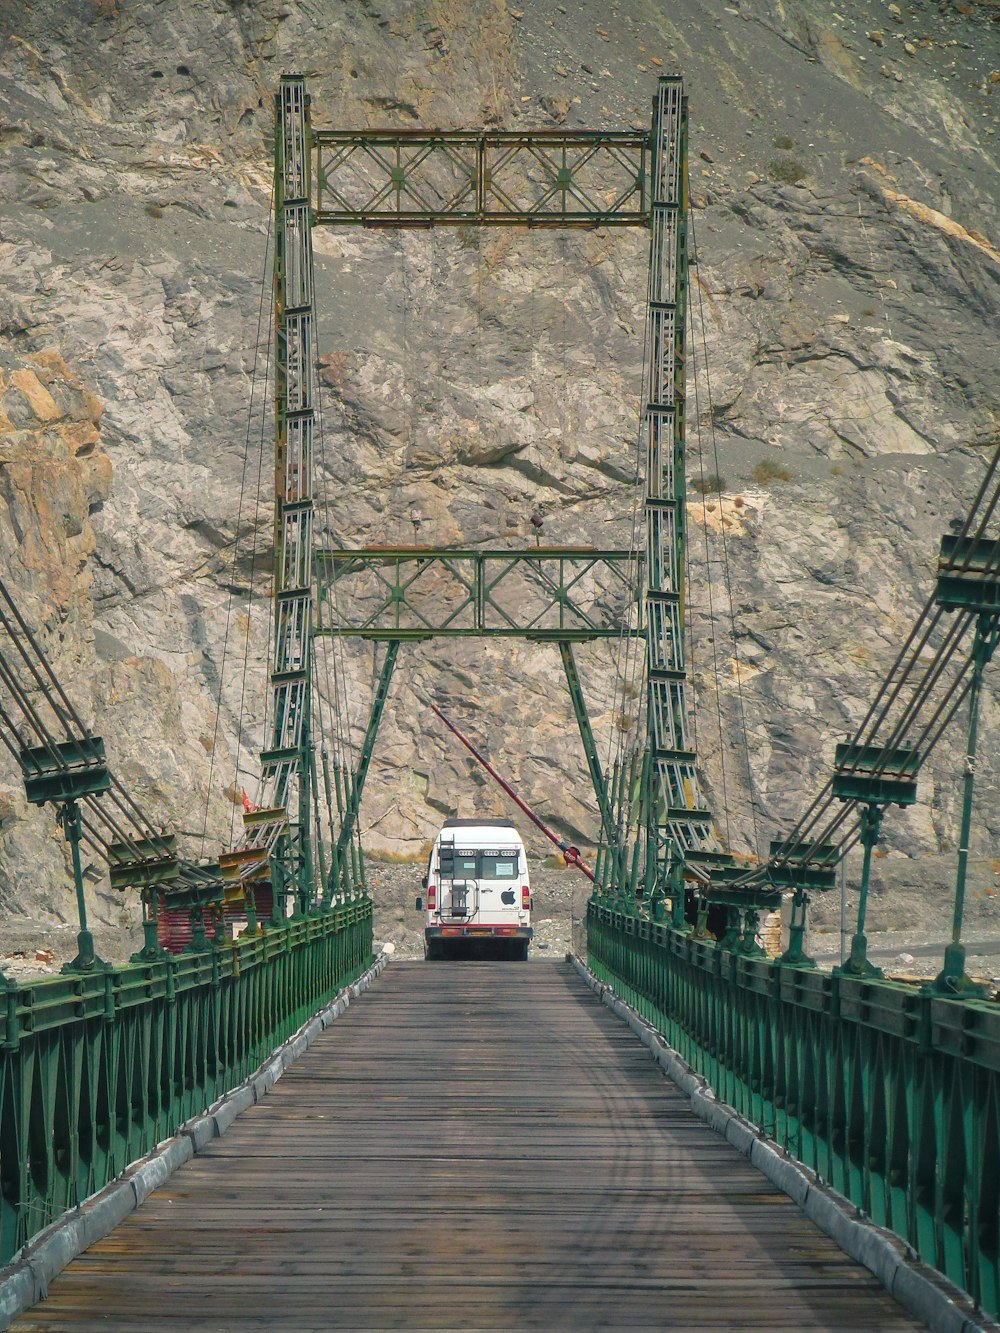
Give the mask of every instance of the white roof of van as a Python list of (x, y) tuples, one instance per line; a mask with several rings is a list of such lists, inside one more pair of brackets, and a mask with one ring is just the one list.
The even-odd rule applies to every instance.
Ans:
[(462, 848), (516, 846), (522, 845), (520, 834), (511, 821), (482, 821), (465, 820), (446, 823), (438, 837), (438, 841), (451, 842), (454, 838), (455, 845)]
[(515, 829), (513, 821), (509, 819), (465, 818), (449, 818), (444, 821), (443, 829), (480, 827), (499, 827)]

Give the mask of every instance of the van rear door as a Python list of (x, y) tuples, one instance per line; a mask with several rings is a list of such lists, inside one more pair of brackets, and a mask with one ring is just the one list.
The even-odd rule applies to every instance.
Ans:
[(492, 924), (516, 923), (518, 919), (518, 891), (520, 872), (520, 853), (518, 848), (485, 848), (479, 854), (480, 915), (481, 919)]
[(478, 878), (478, 856), (477, 851), (454, 848), (451, 859), (452, 874), (450, 879), (445, 877), (447, 861), (443, 856), (441, 881), (442, 911), (443, 916), (452, 920), (466, 922), (474, 919), (479, 909)]

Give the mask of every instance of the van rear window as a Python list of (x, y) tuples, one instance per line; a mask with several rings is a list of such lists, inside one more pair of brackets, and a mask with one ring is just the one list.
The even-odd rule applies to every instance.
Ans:
[(481, 868), (480, 877), (486, 879), (513, 879), (517, 877), (518, 871), (518, 856), (516, 852), (503, 853), (487, 852), (483, 851), (480, 855)]
[(455, 850), (454, 855), (454, 879), (472, 878), (490, 880), (513, 880), (519, 876), (519, 852), (515, 849), (468, 851)]

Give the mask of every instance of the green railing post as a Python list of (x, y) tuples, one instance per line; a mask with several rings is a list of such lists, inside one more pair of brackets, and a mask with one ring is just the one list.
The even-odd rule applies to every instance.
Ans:
[(245, 885), (244, 892), (244, 901), (247, 919), (247, 924), (245, 932), (249, 938), (258, 934), (260, 928), (258, 920), (256, 898), (253, 883)]
[[(733, 952), (739, 951), (743, 940), (741, 913), (740, 909), (729, 905), (726, 909), (726, 931), (718, 942), (719, 948), (726, 951)], [(701, 911), (699, 907), (699, 933), (703, 930), (704, 934), (699, 934), (699, 938), (708, 938), (707, 921), (707, 900), (701, 899), (705, 904), (705, 927), (701, 922)]]
[(144, 889), (141, 896), (143, 908), (143, 947), (131, 956), (131, 961), (135, 963), (158, 961), (167, 955), (158, 942), (158, 923), (157, 890), (153, 885)]
[(744, 956), (762, 958), (766, 958), (766, 951), (757, 940), (757, 934), (759, 927), (759, 911), (749, 907), (743, 914), (743, 928), (737, 951)]
[(797, 968), (815, 969), (816, 961), (805, 952), (806, 925), (809, 896), (802, 888), (796, 888), (790, 907), (789, 924), (789, 940), (787, 950), (775, 961), (778, 965)]
[(620, 777), (621, 761), (617, 759), (613, 762), (609, 802), (612, 826), (608, 836), (607, 853), (605, 859), (605, 878), (601, 888), (601, 900), (614, 900), (618, 893), (618, 862), (620, 847)]
[(671, 924), (673, 929), (678, 932), (687, 934), (691, 933), (692, 928), (687, 921), (685, 911), (685, 898), (686, 892), (683, 861), (673, 858), (668, 876), (668, 889), (671, 905)]
[(186, 951), (201, 953), (205, 952), (210, 948), (206, 933), (203, 908), (198, 907), (190, 909), (190, 919), (192, 930), (192, 937)]
[(68, 800), (60, 807), (59, 816), (65, 836), (70, 846), (79, 922), (78, 941), (78, 952), (75, 958), (63, 966), (64, 973), (87, 972), (103, 965), (103, 960), (99, 959), (95, 952), (93, 936), (88, 927), (81, 860), (79, 847), (82, 837), (82, 824), (79, 806), (75, 800)]
[(883, 808), (873, 802), (861, 807), (860, 818), (860, 835), (864, 853), (855, 933), (852, 937), (850, 955), (841, 968), (834, 968), (835, 973), (860, 978), (878, 978), (883, 976), (883, 971), (870, 963), (867, 957), (867, 940), (865, 928), (873, 849), (878, 840), (883, 814)]
[(978, 617), (972, 653), (973, 671), (970, 686), (969, 714), (963, 784), (963, 799), (957, 865), (951, 942), (946, 946), (943, 968), (932, 984), (935, 991), (942, 994), (971, 996), (985, 994), (985, 988), (972, 981), (965, 971), (966, 951), (961, 941), (972, 816), (980, 702), (985, 667), (990, 662), (1000, 637), (1000, 618), (994, 613), (983, 612)]
[(627, 899), (631, 910), (635, 911), (638, 895), (638, 885), (640, 869), (640, 858), (642, 850), (641, 840), (637, 838), (633, 845), (632, 851), (631, 866), (629, 873)]

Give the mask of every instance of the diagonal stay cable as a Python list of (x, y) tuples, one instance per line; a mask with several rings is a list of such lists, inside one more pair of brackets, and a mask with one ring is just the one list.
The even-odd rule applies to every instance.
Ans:
[[(919, 658), (940, 618), (941, 608), (937, 608), (932, 624), (920, 632), (936, 603), (933, 595), (925, 605), (873, 703), (855, 734), (852, 744), (861, 744), (867, 735), (869, 743), (882, 727), (903, 687), (920, 666)], [(954, 658), (974, 618), (973, 613), (962, 613), (951, 626), (930, 661), (926, 663), (900, 719), (892, 727), (889, 744), (898, 746), (916, 725), (950, 661)], [(921, 752), (924, 756), (938, 740), (965, 697), (970, 686), (958, 687), (971, 668), (967, 659), (961, 665), (921, 735)], [(979, 527), (957, 570), (969, 568), (977, 543), (985, 540), (985, 529), (1000, 500), (1000, 485), (995, 487), (983, 512), (979, 512), (1000, 458), (999, 448), (989, 467), (962, 528), (961, 536), (966, 536), (975, 518), (979, 514)], [(801, 846), (832, 803), (832, 782), (828, 781), (776, 854), (776, 859), (785, 859)], [(995, 573), (1000, 564), (997, 553), (991, 551), (985, 566), (985, 573)], [(889, 683), (907, 656), (909, 661), (891, 688)], [(853, 809), (857, 802), (847, 802), (844, 810)], [(750, 882), (754, 876), (749, 874), (745, 882)]]

